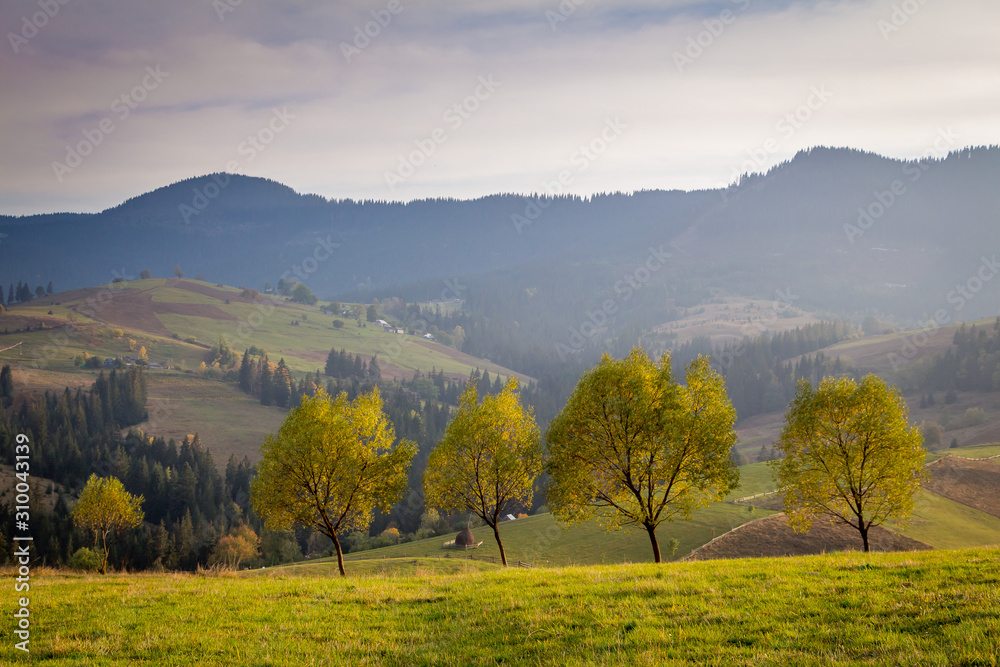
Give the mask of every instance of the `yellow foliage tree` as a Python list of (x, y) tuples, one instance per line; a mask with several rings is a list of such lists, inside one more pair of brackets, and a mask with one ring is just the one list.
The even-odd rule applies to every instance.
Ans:
[(259, 539), (254, 531), (247, 524), (242, 524), (227, 535), (219, 539), (215, 546), (209, 559), (209, 564), (231, 569), (238, 569), (242, 562), (253, 559), (258, 555)]
[(539, 432), (531, 410), (522, 408), (517, 392), (517, 379), (512, 377), (498, 396), (487, 396), (478, 404), (476, 382), (468, 382), (460, 400), (460, 406), (443, 439), (430, 454), (424, 476), (425, 500), (426, 505), (449, 511), (464, 509), (474, 512), (493, 530), (503, 565), (508, 565), (498, 526), (501, 518), (516, 505), (530, 504), (534, 480), (542, 470), (542, 455)]
[(728, 455), (737, 438), (734, 428), (736, 413), (726, 393), (724, 379), (710, 367), (708, 357), (700, 357), (688, 366), (685, 387), (673, 380), (669, 355), (656, 364), (638, 347), (620, 361), (605, 355), (599, 364), (582, 376), (565, 407), (552, 423), (546, 438), (550, 447), (547, 469), (553, 480), (546, 495), (551, 511), (561, 523), (575, 523), (592, 517), (610, 530), (640, 525), (649, 535), (655, 562), (662, 562), (655, 528), (678, 517), (688, 518), (693, 510), (719, 500), (738, 485), (739, 471)]
[(890, 520), (905, 521), (912, 511), (914, 496), (921, 486), (925, 453), (919, 428), (908, 425), (908, 408), (900, 394), (875, 375), (868, 374), (859, 385), (851, 378), (825, 378), (815, 390), (807, 380), (800, 381), (795, 399), (786, 412), (785, 421), (777, 446), (783, 457), (770, 463), (779, 487), (784, 488), (784, 503), (790, 526), (801, 532), (808, 531), (814, 519), (823, 516), (859, 530), (865, 552), (869, 551), (869, 529)]
[(350, 402), (344, 393), (333, 399), (321, 390), (311, 397), (304, 397), (300, 405), (289, 412), (276, 435), (268, 435), (261, 449), (262, 457), (251, 490), (251, 502), (269, 529), (284, 530), (296, 524), (313, 527), (331, 539), (336, 549), (340, 574), (345, 575), (342, 550), (338, 536), (347, 531), (368, 529), (375, 508), (388, 512), (406, 490), (407, 475), (417, 445), (404, 439), (394, 446), (394, 429), (383, 411), (380, 393), (376, 388)]
[(141, 508), (143, 497), (130, 494), (124, 488), (120, 480), (113, 477), (101, 478), (92, 473), (72, 512), (74, 523), (80, 528), (95, 532), (95, 547), (99, 540), (103, 551), (100, 571), (103, 575), (107, 570), (108, 554), (107, 543), (109, 535), (113, 536), (124, 530), (138, 527), (145, 516)]

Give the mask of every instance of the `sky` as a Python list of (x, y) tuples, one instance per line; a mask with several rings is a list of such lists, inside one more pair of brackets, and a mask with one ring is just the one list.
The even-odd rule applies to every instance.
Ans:
[(5, 0), (0, 9), (0, 214), (101, 211), (133, 196), (194, 176), (223, 171), (270, 178), (300, 191), (337, 199), (409, 200), (432, 197), (472, 198), (500, 192), (590, 194), (598, 192), (722, 187), (748, 171), (763, 171), (814, 145), (848, 146), (903, 159), (938, 155), (942, 148), (1000, 144), (1000, 4), (993, 0), (476, 0), (283, 1), (249, 0)]

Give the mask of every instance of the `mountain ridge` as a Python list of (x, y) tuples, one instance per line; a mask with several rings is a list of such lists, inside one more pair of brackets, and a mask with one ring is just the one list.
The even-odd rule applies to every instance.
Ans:
[[(116, 275), (135, 275), (148, 267), (156, 276), (171, 275), (174, 266), (222, 283), (257, 287), (290, 274), (323, 243), (338, 250), (304, 277), (315, 293), (327, 298), (417, 284), (440, 294), (447, 279), (549, 269), (565, 273), (577, 266), (597, 277), (603, 268), (634, 269), (652, 248), (673, 247), (673, 263), (655, 275), (649, 284), (678, 285), (693, 298), (704, 298), (714, 289), (766, 298), (794, 283), (810, 308), (849, 315), (875, 310), (913, 319), (929, 309), (925, 304), (975, 270), (979, 249), (1000, 247), (1000, 232), (993, 223), (1000, 211), (1000, 199), (993, 185), (1000, 176), (1000, 147), (968, 147), (937, 158), (904, 161), (855, 149), (814, 147), (760, 174), (748, 174), (724, 190), (654, 190), (581, 196), (495, 194), (473, 199), (421, 199), (407, 202), (328, 200), (267, 179), (229, 174), (192, 177), (131, 198), (100, 213), (0, 217), (0, 282), (54, 282), (62, 289), (107, 282)], [(994, 311), (1000, 297), (991, 293), (976, 300), (973, 316)], [(589, 294), (567, 294), (564, 298), (585, 301)], [(838, 280), (843, 289), (829, 289)]]

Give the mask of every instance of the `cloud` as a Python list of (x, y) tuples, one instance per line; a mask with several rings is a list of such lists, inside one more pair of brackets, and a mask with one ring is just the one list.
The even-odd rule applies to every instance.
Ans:
[[(619, 117), (629, 129), (573, 179), (575, 192), (720, 186), (769, 139), (778, 140), (763, 169), (815, 144), (848, 145), (908, 158), (921, 151), (940, 126), (954, 126), (966, 144), (997, 143), (1000, 54), (993, 34), (1000, 8), (985, 0), (925, 3), (887, 36), (878, 22), (893, 19), (892, 1), (648, 2), (497, 0), (473, 3), (400, 0), (401, 11), (391, 14), (389, 1), (242, 3), (220, 17), (208, 1), (114, 3), (95, 0), (69, 3), (15, 54), (9, 43), (0, 50), (0, 85), (11, 92), (0, 109), (4, 148), (0, 163), (0, 211), (99, 210), (140, 192), (237, 162), (239, 172), (268, 177), (323, 196), (368, 198), (469, 197), (500, 191), (531, 191), (573, 165), (574, 154), (598, 136), (607, 119)], [(51, 165), (109, 116), (116, 128), (60, 183)], [(141, 83), (147, 66), (158, 66), (171, 75), (123, 120), (112, 113), (113, 102)], [(447, 137), (405, 182), (390, 190), (384, 176), (440, 128)], [(276, 107), (296, 116), (286, 129), (250, 160), (238, 147), (265, 128)], [(484, 75), (502, 84), (456, 128), (445, 119), (449, 109), (469, 98)], [(777, 125), (808, 101), (812, 87), (825, 85), (834, 94), (788, 137)], [(17, 1), (0, 7), (0, 26), (13, 33), (39, 6)], [(705, 44), (689, 65), (679, 69), (674, 55), (685, 54), (692, 40)], [(553, 26), (547, 12), (561, 12), (567, 18)]]

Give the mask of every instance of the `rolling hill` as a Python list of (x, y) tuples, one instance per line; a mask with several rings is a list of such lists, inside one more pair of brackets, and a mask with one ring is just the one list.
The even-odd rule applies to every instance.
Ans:
[[(100, 370), (80, 368), (76, 363), (86, 354), (100, 359), (135, 356), (144, 346), (151, 362), (162, 367), (147, 371), (150, 421), (139, 425), (150, 433), (179, 440), (196, 432), (213, 451), (216, 462), (223, 466), (231, 453), (256, 459), (264, 435), (277, 429), (286, 412), (281, 408), (265, 407), (214, 372), (202, 374), (198, 369), (212, 345), (224, 336), (238, 353), (252, 346), (266, 349), (273, 363), (283, 358), (296, 378), (323, 368), (331, 347), (368, 359), (377, 355), (384, 379), (411, 378), (415, 372), (442, 371), (451, 378), (464, 379), (477, 368), (505, 378), (516, 373), (486, 360), (474, 358), (455, 349), (415, 335), (386, 333), (382, 328), (369, 324), (361, 328), (349, 317), (342, 329), (332, 326), (334, 315), (324, 315), (319, 307), (245, 294), (242, 289), (177, 278), (130, 281), (59, 293), (13, 306), (0, 314), (0, 348), (18, 345), (0, 354), (0, 362), (12, 364), (16, 390), (42, 391), (66, 387), (89, 387)], [(515, 374), (524, 381), (532, 379), (522, 374)]]
[[(656, 531), (665, 560), (728, 558), (815, 554), (862, 548), (857, 532), (845, 527), (817, 523), (809, 533), (799, 534), (788, 528), (769, 468), (765, 462), (740, 466), (740, 486), (723, 501), (694, 512), (691, 519), (664, 524)], [(930, 455), (928, 469), (932, 479), (918, 495), (911, 520), (905, 525), (889, 525), (872, 532), (872, 549), (879, 551), (907, 551), (934, 548), (949, 549), (1000, 545), (1000, 517), (996, 516), (997, 481), (995, 477), (999, 464), (974, 458), (1000, 455), (1000, 444), (961, 449), (942, 457)], [(562, 528), (550, 513), (545, 512), (500, 524), (508, 562), (548, 567), (613, 563), (644, 563), (652, 560), (649, 538), (642, 532), (607, 531), (592, 521)], [(472, 550), (454, 550), (443, 545), (452, 536), (442, 536), (346, 554), (347, 563), (383, 559), (470, 559), (499, 564), (499, 553), (490, 528), (483, 526), (472, 531), (481, 546)], [(335, 566), (334, 558), (309, 561), (314, 565), (324, 563)], [(667, 544), (673, 538), (678, 542), (672, 554)]]
[[(266, 349), (272, 358), (284, 358), (292, 370), (304, 373), (323, 366), (332, 347), (369, 358), (378, 355), (384, 377), (411, 377), (414, 371), (444, 370), (447, 376), (465, 377), (476, 368), (507, 376), (514, 373), (488, 361), (468, 356), (450, 347), (417, 336), (389, 334), (376, 325), (356, 326), (352, 318), (324, 314), (319, 307), (295, 303), (283, 297), (247, 296), (242, 289), (183, 279), (155, 279), (130, 281), (55, 294), (13, 306), (0, 315), (0, 327), (11, 342), (23, 342), (17, 358), (37, 367), (66, 369), (76, 355), (85, 352), (113, 356), (128, 353), (127, 338), (147, 347), (151, 361), (170, 366), (183, 364), (198, 366), (206, 351), (224, 335), (232, 348), (242, 350), (252, 345)], [(346, 321), (342, 328), (333, 327), (333, 319)], [(124, 335), (111, 335), (115, 329), (121, 329)]]

